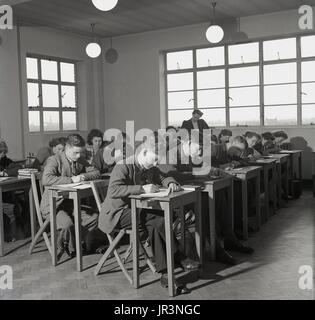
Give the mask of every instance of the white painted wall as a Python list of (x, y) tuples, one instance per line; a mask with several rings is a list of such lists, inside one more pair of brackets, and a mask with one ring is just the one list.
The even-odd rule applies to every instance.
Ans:
[[(119, 52), (119, 60), (113, 65), (104, 62), (104, 84), (106, 124), (106, 128), (117, 128), (124, 129), (126, 120), (135, 120), (135, 130), (144, 127), (153, 129), (165, 126), (165, 111), (163, 78), (164, 72), (161, 62), (161, 51), (166, 50), (208, 45), (205, 35), (207, 24), (194, 25), (114, 38), (113, 45)], [(295, 34), (300, 32), (298, 25), (298, 11), (289, 11), (265, 15), (241, 18), (241, 28), (251, 39)], [(315, 128), (296, 128), (287, 129), (290, 136), (304, 136), (309, 146), (315, 150)], [(305, 178), (311, 178), (310, 154), (306, 152), (303, 158), (303, 173)], [(227, 40), (231, 32), (236, 30), (236, 25), (232, 22), (227, 21), (222, 22), (226, 35)], [(109, 40), (103, 40), (103, 46), (104, 52), (109, 46)]]

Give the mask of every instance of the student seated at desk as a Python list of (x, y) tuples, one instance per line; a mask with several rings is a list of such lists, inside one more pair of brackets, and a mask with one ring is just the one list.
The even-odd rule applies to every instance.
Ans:
[[(172, 178), (164, 174), (156, 167), (158, 162), (158, 153), (157, 146), (150, 146), (147, 144), (136, 151), (135, 156), (128, 160), (128, 164), (124, 164), (124, 160), (116, 164), (111, 174), (106, 198), (102, 205), (101, 213), (99, 217), (98, 228), (105, 233), (112, 233), (114, 229), (131, 228), (131, 220), (130, 195), (138, 195), (144, 193), (150, 193), (158, 191), (157, 185), (162, 185), (171, 189), (172, 192), (180, 189), (180, 185)], [(142, 210), (140, 217), (141, 239), (146, 239), (148, 232), (149, 240), (151, 245), (155, 260), (157, 272), (161, 273), (161, 286), (167, 287), (167, 271), (165, 241), (164, 216), (159, 210)], [(198, 269), (199, 263), (187, 258), (178, 248), (178, 244), (174, 234), (174, 245), (175, 261), (187, 271)], [(175, 280), (175, 286), (178, 293), (186, 293), (190, 291), (185, 286), (179, 285)]]
[[(216, 192), (216, 205), (215, 209), (216, 219), (216, 253), (217, 261), (231, 265), (237, 264), (237, 262), (226, 250), (238, 251), (238, 252), (250, 254), (254, 251), (252, 248), (244, 246), (236, 237), (233, 229), (232, 222), (233, 218), (230, 211), (227, 206), (228, 203), (226, 190), (221, 190)], [(174, 177), (178, 181), (183, 184), (188, 181), (196, 179), (196, 177), (193, 173), (193, 170), (201, 166), (193, 164), (198, 162), (193, 160), (203, 155), (203, 151), (201, 147), (198, 143), (187, 140), (181, 143), (178, 147), (177, 158), (176, 162), (169, 163), (165, 165), (159, 165), (162, 171)], [(223, 177), (228, 174), (221, 169), (208, 166), (208, 173), (198, 176), (201, 178), (205, 178), (213, 176)], [(208, 197), (203, 194), (202, 197), (202, 201), (204, 210), (203, 215), (208, 218)], [(182, 158), (182, 154), (189, 159), (188, 163), (183, 163)], [(224, 240), (224, 247), (221, 246), (221, 240)], [(204, 154), (203, 160), (206, 161), (207, 156)], [(206, 168), (208, 164), (204, 163), (202, 167)], [(208, 225), (206, 221), (204, 225)]]
[(266, 132), (261, 135), (261, 141), (258, 142), (253, 148), (263, 156), (271, 154), (279, 153), (280, 149), (274, 143), (274, 137), (271, 132)]
[(92, 161), (96, 154), (102, 147), (104, 142), (103, 141), (103, 134), (100, 130), (96, 129), (92, 129), (89, 133), (87, 137), (86, 152), (86, 160), (90, 163), (92, 163)]
[(64, 151), (65, 145), (65, 138), (53, 138), (49, 143), (49, 147), (44, 147), (39, 150), (35, 159), (33, 163), (32, 167), (37, 169), (40, 171), (42, 171), (46, 164), (48, 158), (53, 155), (62, 153)]
[(232, 131), (227, 129), (222, 129), (218, 137), (218, 143), (221, 144), (225, 144), (229, 142), (231, 137), (232, 137)]
[(261, 158), (262, 155), (255, 149), (256, 144), (261, 140), (261, 136), (255, 132), (247, 131), (244, 136), (247, 142), (248, 146), (246, 153), (249, 158), (254, 160), (257, 159)]
[[(44, 187), (56, 185), (75, 183), (83, 181), (94, 180), (100, 177), (99, 171), (88, 164), (81, 156), (85, 147), (85, 141), (79, 134), (72, 134), (68, 136), (64, 152), (55, 155), (49, 158), (44, 169), (42, 180)], [(58, 257), (59, 259), (65, 251), (69, 256), (73, 256), (75, 251), (75, 244), (73, 216), (73, 201), (69, 199), (59, 199), (56, 204), (57, 224), (57, 228), (59, 232), (57, 245), (58, 247)], [(82, 219), (83, 235), (97, 227), (97, 215), (93, 209), (87, 211), (82, 209)], [(48, 189), (46, 187), (41, 203), (41, 211), (45, 219), (49, 217), (50, 209)]]
[(278, 131), (273, 131), (272, 133), (274, 138), (274, 142), (275, 146), (282, 150), (292, 150), (292, 145), (290, 142), (286, 142), (284, 141), (288, 139), (288, 135), (284, 131), (280, 130)]

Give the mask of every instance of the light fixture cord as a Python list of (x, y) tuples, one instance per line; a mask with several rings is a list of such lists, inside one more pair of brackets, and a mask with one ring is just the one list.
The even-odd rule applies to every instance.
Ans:
[(213, 13), (213, 24), (215, 24), (216, 20), (216, 8), (217, 2), (216, 1), (212, 1)]

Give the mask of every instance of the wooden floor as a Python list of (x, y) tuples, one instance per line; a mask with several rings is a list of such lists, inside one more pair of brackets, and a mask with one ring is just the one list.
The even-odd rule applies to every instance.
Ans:
[[(314, 265), (314, 227), (315, 201), (310, 191), (305, 191), (301, 199), (289, 202), (288, 208), (281, 210), (266, 223), (258, 233), (251, 234), (247, 243), (256, 249), (255, 254), (251, 256), (236, 255), (241, 259), (241, 263), (233, 268), (217, 263), (207, 263), (206, 271), (202, 276), (199, 280), (196, 274), (181, 275), (181, 281), (189, 281), (188, 286), (193, 290), (191, 294), (179, 296), (173, 299), (196, 299), (200, 300), (209, 299), (213, 300), (220, 299), (314, 299), (313, 291), (304, 291), (298, 288), (298, 270), (301, 265)], [(0, 265), (12, 265), (14, 273), (13, 290), (0, 290), (0, 299), (146, 299), (169, 299), (166, 289), (161, 288), (159, 284), (159, 277), (146, 270), (141, 276), (142, 287), (136, 290), (131, 287), (118, 268), (97, 277), (93, 275), (93, 267), (100, 257), (96, 255), (84, 257), (84, 266), (89, 267), (82, 273), (75, 272), (76, 264), (75, 259), (70, 260), (56, 267), (51, 267), (51, 258), (46, 250), (28, 256), (28, 246), (25, 246), (0, 259)]]

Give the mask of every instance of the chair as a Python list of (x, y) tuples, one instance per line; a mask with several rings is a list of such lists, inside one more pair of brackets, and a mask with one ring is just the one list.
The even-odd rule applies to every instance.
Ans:
[[(32, 173), (31, 176), (31, 184), (32, 190), (35, 206), (36, 213), (39, 226), (40, 227), (31, 243), (29, 251), (29, 254), (32, 254), (35, 247), (40, 237), (43, 236), (46, 245), (51, 255), (51, 246), (46, 230), (48, 227), (50, 223), (49, 216), (44, 222), (41, 214), (39, 198), (38, 194), (36, 174)], [(39, 182), (39, 187), (41, 195), (42, 197), (43, 192), (43, 188), (42, 184), (40, 180), (38, 180)]]
[[(128, 281), (129, 281), (132, 285), (133, 281), (126, 268), (124, 264), (127, 261), (128, 257), (123, 259), (120, 256), (117, 250), (117, 246), (118, 246), (121, 240), (125, 235), (129, 235), (130, 242), (132, 238), (132, 230), (126, 229), (119, 230), (113, 230), (117, 233), (115, 237), (109, 234), (106, 234), (109, 242), (109, 246), (108, 248), (96, 266), (94, 274), (97, 275), (101, 272), (100, 271), (104, 265), (106, 263), (107, 259), (111, 257), (113, 252), (118, 264)], [(101, 211), (101, 205), (102, 201), (100, 196), (100, 192), (96, 182), (91, 182), (91, 185), (97, 206), (100, 213)], [(140, 242), (140, 246), (146, 258), (146, 262), (152, 271), (153, 273), (157, 272), (145, 249), (141, 241)], [(128, 256), (131, 251), (132, 246), (130, 245), (126, 252)]]

